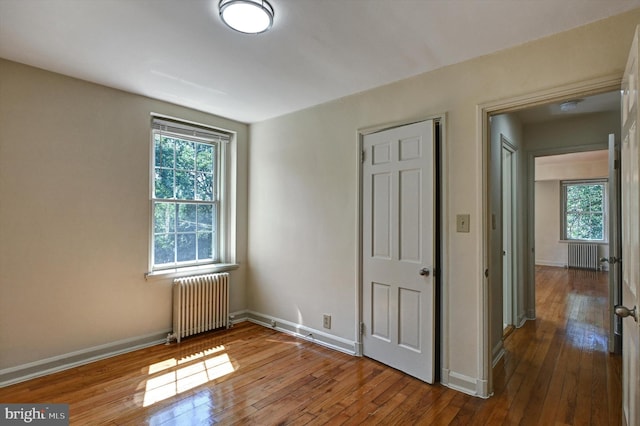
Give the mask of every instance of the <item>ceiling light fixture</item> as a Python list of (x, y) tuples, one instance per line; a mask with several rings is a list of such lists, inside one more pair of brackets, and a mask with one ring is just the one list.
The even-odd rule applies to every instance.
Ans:
[(578, 103), (584, 101), (581, 99), (575, 99), (577, 100), (572, 100), (566, 101), (560, 104), (560, 110), (563, 112), (568, 112), (572, 111), (576, 109), (578, 105)]
[(232, 29), (242, 33), (251, 34), (257, 34), (265, 32), (272, 26), (274, 17), (274, 8), (265, 0), (220, 0), (219, 5), (219, 13), (223, 22)]

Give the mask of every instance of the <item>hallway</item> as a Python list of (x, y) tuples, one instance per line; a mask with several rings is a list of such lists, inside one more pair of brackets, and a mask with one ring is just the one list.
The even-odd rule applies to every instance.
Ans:
[[(508, 336), (505, 341), (506, 354), (494, 369), (495, 404), (502, 405), (507, 411), (504, 424), (568, 424), (621, 425), (621, 357), (607, 353), (608, 330), (607, 301), (607, 273), (542, 266), (536, 266), (536, 300), (537, 320), (528, 322)], [(498, 416), (499, 412), (495, 410), (490, 417)]]

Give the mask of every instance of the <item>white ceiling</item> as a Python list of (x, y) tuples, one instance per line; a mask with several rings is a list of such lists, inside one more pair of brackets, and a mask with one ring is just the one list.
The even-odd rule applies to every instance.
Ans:
[(535, 158), (535, 166), (542, 166), (556, 164), (589, 163), (600, 162), (608, 163), (608, 150), (599, 150), (597, 151), (592, 151), (571, 153), (565, 154), (544, 156)]
[(231, 31), (220, 22), (217, 13), (218, 0), (0, 0), (0, 57), (245, 122), (257, 122), (543, 37), (617, 14), (640, 6), (639, 0), (270, 0), (275, 10), (275, 23), (270, 31), (261, 35), (245, 35)]
[(575, 109), (564, 111), (561, 108), (562, 102), (546, 104), (525, 109), (514, 113), (520, 120), (522, 124), (538, 123), (555, 120), (566, 119), (583, 115), (606, 112), (614, 112), (619, 114), (621, 109), (621, 97), (619, 89), (618, 91), (609, 92), (570, 100), (576, 102)]

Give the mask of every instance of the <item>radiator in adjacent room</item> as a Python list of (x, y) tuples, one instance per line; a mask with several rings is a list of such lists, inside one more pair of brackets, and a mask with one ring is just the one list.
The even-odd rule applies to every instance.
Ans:
[(179, 278), (174, 280), (173, 295), (173, 333), (168, 339), (176, 339), (179, 343), (182, 338), (196, 334), (229, 326), (229, 273), (224, 273), (210, 274)]
[(598, 255), (598, 245), (590, 243), (568, 243), (568, 267), (571, 268), (598, 270), (600, 266)]

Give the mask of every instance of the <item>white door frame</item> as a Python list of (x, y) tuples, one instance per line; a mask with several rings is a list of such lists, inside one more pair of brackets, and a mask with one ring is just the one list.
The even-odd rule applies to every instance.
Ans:
[[(510, 153), (508, 165), (510, 169), (509, 174), (510, 177), (508, 187), (510, 202), (508, 207), (502, 199), (502, 216), (503, 220), (502, 229), (503, 234), (501, 239), (505, 240), (505, 229), (509, 229), (510, 250), (507, 258), (503, 257), (503, 262), (506, 261), (510, 264), (508, 282), (506, 276), (503, 275), (503, 313), (503, 324), (515, 326), (518, 326), (517, 315), (514, 315), (514, 308), (516, 307), (517, 291), (515, 284), (517, 281), (518, 271), (517, 256), (518, 258), (517, 243), (517, 231), (519, 223), (517, 215), (517, 193), (518, 177), (515, 173), (517, 169), (518, 157), (518, 149), (501, 133), (500, 138), (502, 152), (506, 151)], [(503, 158), (501, 165), (502, 194), (504, 198), (506, 180), (504, 174), (505, 163)], [(508, 210), (508, 215), (505, 214), (505, 210)], [(504, 220), (507, 215), (508, 220)], [(505, 266), (503, 263), (503, 272)]]
[(615, 134), (609, 134), (609, 176), (608, 189), (609, 207), (608, 212), (609, 228), (608, 232), (609, 242), (608, 259), (616, 259), (608, 262), (608, 276), (610, 309), (609, 314), (610, 323), (609, 332), (609, 352), (622, 355), (622, 318), (615, 315), (614, 306), (622, 304), (622, 263), (616, 260), (622, 260), (622, 243), (621, 216), (622, 212), (621, 175), (621, 157), (622, 139), (616, 145)]
[[(434, 265), (434, 272), (439, 275), (440, 292), (436, 291), (436, 295), (440, 300), (435, 300), (435, 304), (440, 306), (439, 318), (435, 322), (440, 324), (440, 330), (435, 330), (435, 347), (440, 349), (435, 353), (436, 367), (439, 363), (440, 370), (448, 367), (448, 349), (447, 338), (448, 334), (447, 307), (447, 285), (448, 257), (446, 256), (448, 244), (448, 236), (446, 230), (448, 226), (447, 213), (448, 200), (447, 195), (447, 177), (446, 162), (447, 156), (446, 131), (446, 113), (423, 117), (362, 128), (357, 131), (357, 199), (358, 211), (356, 219), (357, 228), (356, 245), (358, 263), (356, 271), (356, 307), (355, 328), (356, 356), (363, 356), (363, 347), (361, 331), (361, 325), (363, 321), (363, 302), (362, 284), (363, 252), (362, 241), (363, 237), (362, 220), (363, 205), (362, 158), (364, 136), (385, 130), (429, 120), (433, 120), (439, 124), (439, 157), (434, 159), (439, 165), (439, 187), (435, 189), (440, 193), (439, 206), (434, 204), (434, 208), (440, 208), (440, 225), (438, 230), (440, 237), (439, 245), (433, 248), (439, 253), (440, 265)], [(440, 371), (436, 371), (436, 377), (441, 377)], [(438, 186), (438, 180), (433, 184)]]
[[(479, 229), (482, 249), (482, 271), (478, 271), (478, 284), (482, 294), (479, 300), (479, 308), (482, 333), (478, 357), (479, 373), (479, 381), (487, 383), (478, 396), (489, 397), (493, 392), (491, 332), (491, 314), (490, 310), (491, 290), (489, 283), (489, 264), (491, 244), (490, 238), (491, 232), (491, 217), (490, 208), (491, 204), (490, 159), (490, 133), (489, 116), (497, 114), (511, 112), (534, 106), (612, 91), (620, 90), (622, 75), (611, 75), (605, 77), (566, 85), (521, 96), (484, 103), (477, 106), (477, 135), (478, 145), (482, 150), (481, 162), (482, 178), (482, 225)], [(527, 259), (532, 259), (532, 253), (528, 253)], [(525, 281), (529, 275), (524, 271)], [(532, 266), (524, 264), (526, 269)]]

